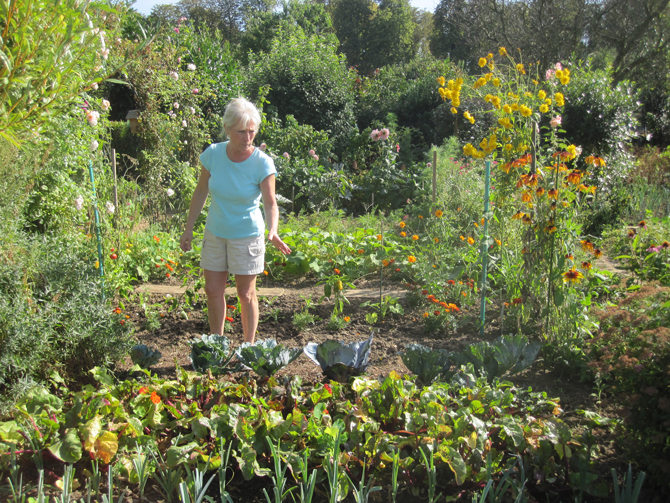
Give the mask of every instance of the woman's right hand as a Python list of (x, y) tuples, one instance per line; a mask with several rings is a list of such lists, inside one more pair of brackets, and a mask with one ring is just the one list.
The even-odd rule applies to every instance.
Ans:
[(192, 231), (185, 230), (180, 239), (180, 246), (183, 251), (186, 252), (190, 251), (192, 248), (193, 235), (193, 231), (191, 230)]

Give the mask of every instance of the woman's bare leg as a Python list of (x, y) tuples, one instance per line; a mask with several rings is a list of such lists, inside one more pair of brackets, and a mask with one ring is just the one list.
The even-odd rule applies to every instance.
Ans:
[(256, 275), (235, 275), (235, 279), (237, 287), (238, 296), (240, 300), (240, 311), (242, 324), (244, 335), (244, 341), (253, 343), (258, 325), (259, 315), (258, 301), (255, 288), (256, 284)]
[(228, 271), (219, 272), (204, 269), (205, 285), (205, 292), (207, 296), (208, 312), (208, 316), (210, 328), (210, 334), (214, 334), (223, 335), (224, 331), (224, 325), (226, 314), (226, 304), (225, 293)]

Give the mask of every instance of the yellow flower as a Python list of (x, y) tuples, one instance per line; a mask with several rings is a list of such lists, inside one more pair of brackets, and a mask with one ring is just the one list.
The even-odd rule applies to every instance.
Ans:
[(446, 86), (445, 85), (445, 78), (442, 76), (441, 76), (437, 78), (437, 83), (442, 87)]
[(505, 47), (500, 47), (499, 49), (499, 53), (502, 57), (503, 56), (507, 55), (507, 51), (506, 51)]
[(406, 232), (402, 231), (401, 233), (400, 231), (400, 236), (402, 237), (406, 237), (407, 233), (406, 235)]
[(517, 111), (521, 108), (520, 107), (518, 103), (513, 103), (511, 106), (511, 107), (513, 111)]
[(459, 236), (462, 241), (465, 241), (466, 238), (465, 237), (461, 235), (462, 236)]
[(465, 119), (466, 119), (472, 123), (476, 122), (474, 118), (467, 110), (463, 115)]
[(419, 236), (417, 235), (413, 235), (412, 238), (414, 241), (419, 240)]
[(573, 267), (573, 268), (564, 273), (563, 272), (564, 282), (572, 282), (573, 284), (579, 282), (583, 277), (582, 273), (578, 271)]
[(513, 149), (513, 145), (511, 144), (506, 144), (504, 148), (509, 152), (510, 151)]
[(559, 69), (560, 70), (556, 70), (555, 74), (556, 78), (561, 79), (563, 76), (563, 70)]
[(545, 100), (546, 96), (546, 92), (544, 90), (540, 90), (538, 93), (538, 96), (540, 100)]
[(495, 239), (496, 244), (499, 246), (501, 246), (501, 241), (497, 239)]
[(546, 104), (542, 104), (539, 108), (539, 111), (542, 113), (547, 113), (548, 111), (549, 110), (547, 105)]
[(473, 245), (475, 242), (475, 241), (472, 237), (468, 237), (467, 240), (467, 241), (469, 245)]
[(451, 107), (450, 111), (451, 111), (452, 114), (457, 114), (458, 112), (458, 111), (455, 107)]
[(493, 54), (492, 53), (488, 53), (487, 58), (488, 60), (489, 58), (489, 60), (493, 58)]
[(486, 58), (480, 58), (478, 62), (478, 63), (480, 67), (484, 67), (487, 63), (487, 62)]
[(562, 107), (564, 106), (564, 98), (563, 94), (559, 92), (554, 95), (554, 99), (556, 102), (557, 106)]
[(494, 78), (492, 81), (492, 82), (495, 87), (499, 87), (500, 85), (500, 79), (498, 78)]
[(436, 210), (435, 215), (436, 217), (441, 218), (443, 216), (443, 212), (440, 210)]
[(100, 265), (99, 261), (96, 261), (95, 264), (95, 268), (98, 269)]
[(410, 255), (409, 257), (408, 255), (407, 261), (411, 263), (415, 263), (417, 259), (414, 256)]
[(568, 76), (564, 76), (564, 77), (560, 79), (561, 84), (563, 85), (567, 85), (569, 83), (570, 79)]
[(420, 219), (421, 219), (425, 218), (421, 215), (418, 215), (419, 220)]
[(524, 67), (525, 66), (521, 63), (518, 63), (516, 66), (516, 70), (521, 73), (524, 74), (526, 73)]
[(520, 107), (520, 111), (521, 115), (525, 117), (529, 117), (532, 113), (532, 109), (524, 105), (521, 105)]

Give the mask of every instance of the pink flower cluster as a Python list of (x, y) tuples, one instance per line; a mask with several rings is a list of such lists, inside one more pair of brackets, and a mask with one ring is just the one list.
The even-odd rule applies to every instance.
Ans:
[(390, 135), (390, 132), (388, 128), (383, 128), (382, 130), (378, 130), (376, 129), (371, 132), (370, 136), (373, 141), (384, 140), (388, 139)]
[(318, 155), (316, 155), (314, 150), (312, 149), (309, 150), (309, 155), (316, 161), (320, 160), (319, 159)]

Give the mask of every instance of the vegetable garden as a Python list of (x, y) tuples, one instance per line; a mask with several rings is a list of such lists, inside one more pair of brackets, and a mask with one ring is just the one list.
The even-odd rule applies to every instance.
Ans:
[[(242, 54), (220, 35), (182, 17), (169, 27), (155, 27), (122, 4), (67, 1), (61, 3), (14, 1), (3, 6), (1, 89), (8, 102), (0, 112), (0, 231), (0, 393), (0, 490), (4, 502), (97, 502), (466, 501), (471, 502), (664, 501), (670, 489), (670, 216), (667, 154), (634, 149), (636, 92), (630, 82), (611, 83), (608, 72), (575, 60), (541, 68), (500, 47), (478, 59), (477, 73), (455, 63), (428, 58), (359, 75), (348, 66), (331, 38), (308, 33), (301, 27), (276, 31), (266, 50)], [(221, 141), (219, 115), (230, 97), (250, 95), (264, 112), (256, 143), (276, 162), (281, 237), (294, 252), (285, 257), (269, 246), (259, 287), (280, 292), (263, 296), (256, 344), (243, 343), (233, 277), (229, 280), (225, 336), (209, 335), (198, 247), (204, 230), (204, 213), (197, 222), (193, 251), (182, 252), (177, 245), (198, 171), (197, 156), (210, 142)], [(386, 90), (399, 103), (413, 99), (433, 122), (434, 139), (389, 104), (382, 118), (374, 114)], [(34, 36), (34, 8), (50, 28), (42, 38)], [(319, 117), (310, 110), (311, 96), (318, 96)], [(150, 293), (153, 286), (171, 289), (169, 294)], [(297, 116), (281, 112), (291, 102)]]

